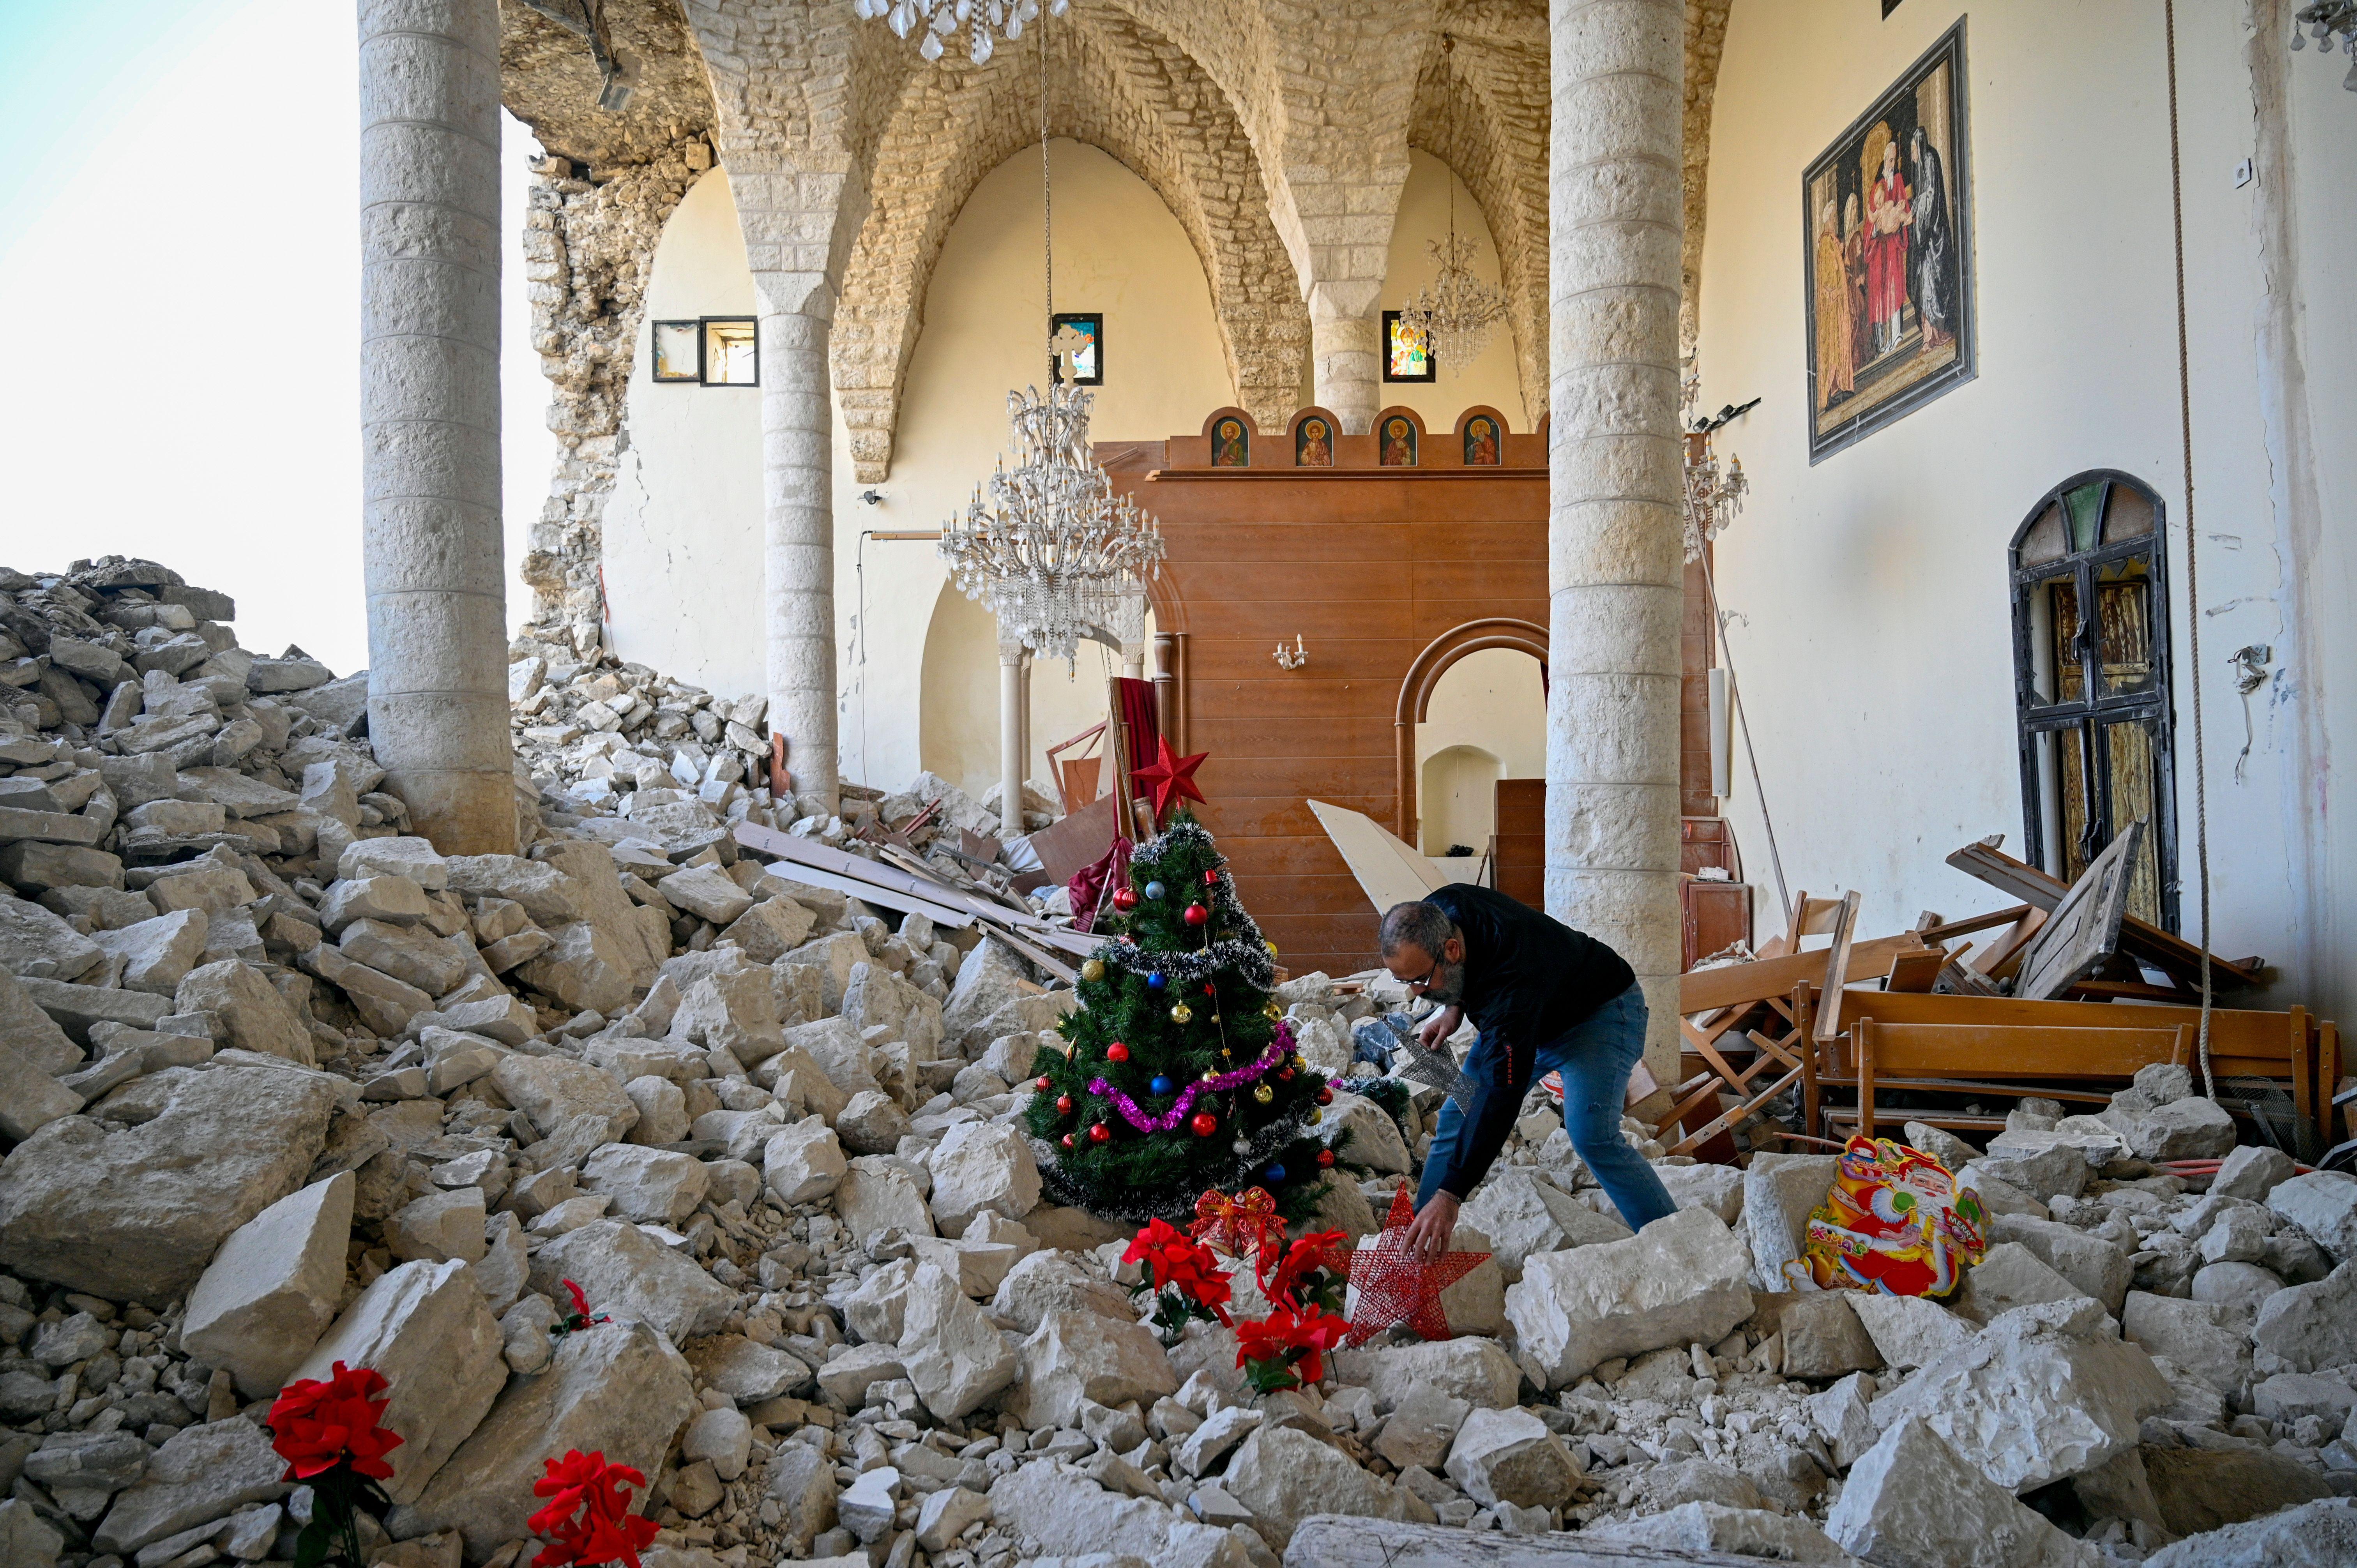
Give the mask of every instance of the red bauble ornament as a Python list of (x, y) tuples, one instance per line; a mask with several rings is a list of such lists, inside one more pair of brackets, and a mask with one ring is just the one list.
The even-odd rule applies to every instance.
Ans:
[(1331, 1104), (1333, 1098), (1333, 1090), (1330, 1084), (1321, 1084), (1317, 1093), (1317, 1102), (1322, 1106)]
[(1088, 1131), (1088, 1136), (1092, 1143), (1102, 1144), (1109, 1141), (1111, 1134), (1109, 1127), (1102, 1122), (1092, 1124)]
[(1291, 1082), (1296, 1075), (1294, 1069), (1288, 1066), (1278, 1070), (1276, 1077), (1280, 1082)]
[(1210, 917), (1208, 909), (1200, 904), (1189, 904), (1183, 912), (1183, 918), (1188, 926), (1200, 927), (1207, 923)]
[(1035, 1090), (1043, 1092), (1052, 1087), (1051, 1080), (1048, 1075), (1043, 1074), (1035, 1080)]
[(1335, 1163), (1335, 1153), (1329, 1148), (1319, 1150), (1316, 1157), (1317, 1163), (1321, 1168), (1330, 1168)]
[(1068, 1133), (1060, 1137), (1060, 1146), (1069, 1151), (1074, 1149), (1076, 1145), (1076, 1141), (1073, 1134)]
[(1106, 1060), (1115, 1063), (1123, 1063), (1129, 1059), (1130, 1054), (1129, 1047), (1123, 1042), (1116, 1040), (1108, 1045), (1105, 1051)]
[(1114, 890), (1111, 900), (1116, 910), (1126, 911), (1134, 909), (1140, 901), (1140, 895), (1133, 888), (1125, 886)]
[(1214, 1133), (1218, 1127), (1218, 1118), (1210, 1112), (1197, 1112), (1190, 1120), (1189, 1125), (1196, 1135), (1208, 1137)]
[(1069, 1115), (1073, 1108), (1073, 1101), (1071, 1096), (1065, 1095), (1059, 1097), (1055, 1103), (1055, 1108), (1060, 1115)]

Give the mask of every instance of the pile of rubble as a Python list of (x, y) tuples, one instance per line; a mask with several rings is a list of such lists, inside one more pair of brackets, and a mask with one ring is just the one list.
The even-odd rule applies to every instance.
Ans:
[[(1761, 1154), (1744, 1170), (1664, 1158), (1644, 1122), (1624, 1124), (1684, 1208), (1630, 1236), (1539, 1096), (1462, 1218), (1457, 1245), (1493, 1254), (1444, 1297), (1457, 1339), (1390, 1338), (1330, 1356), (1322, 1386), (1256, 1399), (1237, 1369), (1234, 1330), (1203, 1323), (1166, 1350), (1126, 1287), (1122, 1229), (1047, 1202), (1019, 1117), (1033, 1061), (1072, 999), (996, 940), (898, 918), (740, 857), (724, 825), (769, 804), (744, 785), (759, 718), (646, 675), (595, 697), (545, 666), (529, 727), (563, 729), (594, 701), (619, 721), (533, 752), (525, 855), (446, 856), (412, 833), (369, 755), (354, 680), (235, 650), (227, 603), (145, 563), (106, 562), (58, 577), (0, 577), (0, 1563), (112, 1568), (286, 1561), (307, 1509), (260, 1423), (279, 1386), (344, 1360), (391, 1379), (394, 1509), (370, 1560), (397, 1568), (516, 1567), (543, 1460), (577, 1447), (644, 1470), (660, 1535), (649, 1568), (739, 1568), (858, 1555), (872, 1568), (989, 1568), (1079, 1552), (1183, 1568), (1343, 1561), (1351, 1536), (1555, 1531), (1778, 1561), (1893, 1564), (2327, 1562), (2357, 1550), (2357, 1182), (2244, 1148), (2201, 1190), (2139, 1164), (2119, 1125), (2190, 1099), (2181, 1073), (2149, 1071), (2105, 1121), (2031, 1106), (1983, 1152), (1916, 1126), (1910, 1137), (1964, 1167), (1994, 1212), (1994, 1249), (1948, 1303), (1780, 1289), (1831, 1158)], [(1429, 1142), (1439, 1097), (1340, 1092), (1320, 1130), (1351, 1135), (1319, 1221), (1361, 1236)], [(1313, 1066), (1352, 1074), (1351, 1024), (1402, 998), (1384, 978), (1305, 976), (1277, 993)], [(636, 757), (625, 816), (560, 764), (593, 732)], [(601, 1321), (563, 1333), (572, 1281)]]

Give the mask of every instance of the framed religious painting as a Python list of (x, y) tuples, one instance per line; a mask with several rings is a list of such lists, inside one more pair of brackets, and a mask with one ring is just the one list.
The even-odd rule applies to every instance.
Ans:
[(1497, 420), (1487, 414), (1480, 414), (1466, 422), (1462, 436), (1462, 464), (1468, 467), (1500, 466), (1501, 461), (1502, 432)]
[(1104, 320), (1102, 313), (1056, 313), (1051, 319), (1051, 372), (1058, 381), (1069, 381), (1073, 384), (1093, 386), (1103, 384)]
[(1964, 25), (1961, 19), (1803, 171), (1804, 312), (1811, 462), (1815, 463), (1937, 399), (1976, 374)]
[(1387, 413), (1379, 420), (1377, 429), (1379, 466), (1415, 467), (1417, 459), (1417, 431), (1414, 421), (1400, 413)]
[(1232, 415), (1220, 418), (1215, 424), (1211, 432), (1211, 462), (1213, 467), (1249, 468), (1251, 462), (1250, 450), (1251, 434), (1242, 420)]
[(1422, 328), (1404, 323), (1399, 310), (1385, 310), (1381, 313), (1383, 352), (1381, 379), (1383, 382), (1434, 382), (1437, 375), (1427, 334)]
[(1333, 439), (1334, 432), (1326, 417), (1314, 415), (1300, 420), (1295, 429), (1296, 466), (1308, 467), (1332, 467), (1334, 463)]
[(651, 378), (658, 383), (694, 383), (701, 381), (700, 354), (701, 324), (696, 319), (660, 320), (651, 323), (652, 362)]

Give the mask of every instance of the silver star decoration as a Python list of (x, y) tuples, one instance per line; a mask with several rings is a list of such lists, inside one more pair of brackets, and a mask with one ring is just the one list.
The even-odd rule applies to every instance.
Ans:
[(1442, 1091), (1469, 1116), (1472, 1111), (1472, 1087), (1446, 1047), (1437, 1052), (1423, 1046), (1418, 1034), (1419, 1021), (1412, 1021), (1404, 1015), (1393, 1014), (1361, 1023), (1354, 1033), (1364, 1041), (1372, 1033), (1372, 1042), (1406, 1054), (1406, 1063), (1398, 1069), (1399, 1076)]

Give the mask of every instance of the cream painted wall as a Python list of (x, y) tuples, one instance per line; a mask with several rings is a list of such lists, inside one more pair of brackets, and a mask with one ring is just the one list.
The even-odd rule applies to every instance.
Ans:
[(1445, 670), (1427, 705), (1427, 720), (1417, 727), (1416, 754), (1419, 779), (1420, 848), (1435, 856), (1455, 842), (1484, 851), (1494, 825), (1494, 796), (1453, 807), (1439, 805), (1433, 789), (1435, 758), (1455, 748), (1467, 748), (1496, 760), (1490, 779), (1539, 778), (1544, 775), (1545, 699), (1537, 660), (1512, 649), (1485, 649), (1468, 655)]
[(726, 177), (716, 168), (703, 176), (674, 209), (657, 245), (627, 399), (619, 473), (605, 512), (605, 576), (615, 645), (619, 656), (731, 697), (766, 690), (766, 654), (763, 642), (759, 391), (652, 381), (652, 321), (754, 313), (756, 298)]
[[(1458, 231), (1473, 242), (1475, 275), (1494, 286), (1501, 281), (1500, 263), (1487, 219), (1463, 182), (1443, 162), (1422, 151), (1411, 151), (1411, 171), (1405, 185), (1388, 255), (1388, 269), (1378, 308), (1398, 310), (1432, 281), (1439, 267), (1427, 247), (1448, 233), (1450, 190), (1454, 188)], [(1480, 357), (1460, 373), (1443, 365), (1431, 383), (1383, 383), (1379, 391), (1384, 406), (1403, 405), (1415, 411), (1435, 435), (1448, 433), (1467, 407), (1488, 403), (1504, 414), (1512, 431), (1526, 434), (1535, 424), (1524, 405), (1516, 368), (1513, 336), (1509, 325), (1501, 322)]]
[[(1927, 908), (1962, 915), (2005, 900), (1941, 864), (1953, 847), (1995, 831), (2021, 849), (2006, 547), (2029, 508), (2049, 487), (2086, 467), (2113, 467), (2145, 478), (2169, 505), (2185, 927), (2196, 932), (2194, 782), (2164, 45), (2159, 7), (2136, 0), (1972, 7), (1967, 34), (1979, 379), (1813, 467), (1807, 461), (1799, 178), (1803, 167), (1966, 8), (1954, 0), (1911, 0), (1885, 22), (1873, 0), (1748, 0), (1732, 12), (1716, 98), (1701, 304), (1703, 405), (1765, 399), (1719, 439), (1751, 478), (1751, 502), (1717, 546), (1718, 581), (1790, 882), (1814, 894), (1860, 887), (1867, 929), (1891, 930)], [(2317, 452), (2346, 452), (2357, 438), (2357, 356), (2345, 311), (2317, 308), (2357, 243), (2355, 104), (2310, 55), (2290, 56), (2295, 164), (2236, 190), (2229, 173), (2259, 145), (2241, 5), (2179, 7), (2210, 834), (2217, 942), (2297, 971), (2276, 993), (2348, 1016), (2356, 1000), (2344, 954), (2357, 886), (2349, 830), (2326, 827), (2332, 781), (2315, 753), (2330, 730), (2352, 731), (2350, 476), (2314, 466), (2286, 433), (2307, 415)], [(2293, 286), (2304, 280), (2309, 307), (2274, 312), (2261, 266), (2268, 202), (2295, 208)], [(2298, 665), (2251, 700), (2255, 742), (2238, 777), (2244, 714), (2224, 659), (2247, 643), (2270, 644)], [(1740, 767), (1730, 809), (1754, 883), (1769, 882), (1759, 798)], [(2302, 582), (2332, 641), (2306, 646), (2292, 592)], [(2249, 41), (2253, 60), (2284, 51), (2274, 22)], [(2277, 369), (2287, 353), (2304, 356), (2306, 381)], [(2294, 742), (2304, 719), (2314, 739), (2304, 760)], [(2269, 320), (2296, 323), (2270, 343)]]

